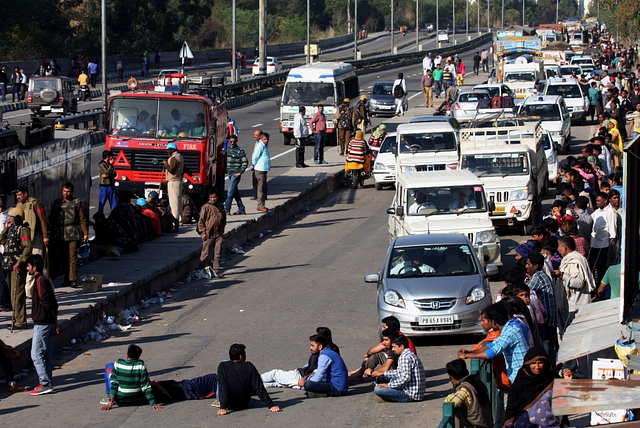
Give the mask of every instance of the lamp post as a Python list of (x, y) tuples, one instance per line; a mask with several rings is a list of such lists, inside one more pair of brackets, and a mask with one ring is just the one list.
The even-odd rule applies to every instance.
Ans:
[(307, 36), (306, 41), (307, 47), (306, 64), (310, 64), (310, 49), (311, 51), (310, 44), (310, 0), (307, 0)]
[(525, 24), (525, 0), (523, 0), (522, 7), (522, 25), (524, 28)]
[(479, 0), (476, 0), (477, 10), (477, 25), (478, 35), (481, 35), (480, 22), (480, 4)]
[(502, 0), (501, 15), (501, 29), (504, 29), (504, 0)]
[(390, 16), (391, 21), (390, 25), (391, 39), (391, 53), (393, 56), (394, 52), (394, 0), (391, 0), (391, 18)]
[(453, 8), (453, 39), (454, 46), (456, 43), (456, 28), (455, 9), (455, 0), (452, 0)]
[(416, 0), (416, 52), (418, 52), (420, 51), (419, 42), (419, 2), (420, 1)]
[(231, 82), (237, 82), (237, 68), (236, 45), (236, 0), (233, 0), (232, 3), (232, 59)]
[(262, 76), (266, 76), (267, 72), (266, 67), (266, 58), (267, 36), (266, 32), (267, 26), (267, 0), (259, 0), (259, 66), (258, 75)]
[(490, 30), (490, 15), (489, 17), (490, 11), (490, 5), (489, 0), (487, 0), (487, 31), (489, 34)]
[(358, 45), (357, 47), (359, 33), (357, 21), (357, 10), (358, 0), (355, 0), (354, 13), (354, 60), (358, 60)]
[(107, 77), (106, 73), (107, 67), (106, 59), (107, 61), (106, 48), (106, 0), (101, 0), (101, 37), (102, 41), (101, 52), (101, 59), (102, 65), (101, 69), (102, 79), (102, 108), (106, 113), (107, 105)]
[(439, 40), (439, 2), (440, 1), (436, 0), (436, 37), (438, 41), (438, 45), (439, 49), (441, 47), (441, 43)]
[(559, 20), (559, 0), (556, 0), (556, 18), (555, 20), (557, 24)]
[(466, 36), (467, 40), (470, 40), (469, 31), (469, 0), (466, 0)]

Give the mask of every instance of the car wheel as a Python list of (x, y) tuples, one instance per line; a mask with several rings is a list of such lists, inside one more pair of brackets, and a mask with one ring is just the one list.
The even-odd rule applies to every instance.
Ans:
[(382, 184), (378, 183), (375, 183), (375, 189), (378, 191), (382, 190), (383, 188)]
[(353, 189), (357, 189), (358, 188), (359, 180), (359, 171), (352, 171), (351, 173), (352, 181), (352, 185)]
[(291, 143), (291, 139), (292, 139), (290, 135), (288, 134), (283, 134), (284, 144), (285, 145), (290, 145)]

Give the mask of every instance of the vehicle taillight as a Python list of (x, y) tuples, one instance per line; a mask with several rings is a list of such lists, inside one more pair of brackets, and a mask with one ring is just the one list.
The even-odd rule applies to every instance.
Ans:
[(33, 98), (32, 95), (28, 95), (27, 100), (28, 103), (32, 103), (33, 102)]
[(63, 101), (64, 103), (64, 96), (62, 95), (60, 95), (58, 101), (62, 103)]
[(461, 105), (460, 107), (459, 103), (456, 103), (455, 105), (455, 109), (460, 110), (462, 110)]
[(266, 65), (270, 66), (274, 66), (274, 64), (273, 63), (269, 63)]

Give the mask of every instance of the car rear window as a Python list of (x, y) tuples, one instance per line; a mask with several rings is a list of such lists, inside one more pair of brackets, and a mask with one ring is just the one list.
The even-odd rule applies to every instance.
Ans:
[(489, 94), (485, 93), (464, 93), (459, 96), (459, 102), (478, 102), (481, 100), (486, 99), (490, 99)]

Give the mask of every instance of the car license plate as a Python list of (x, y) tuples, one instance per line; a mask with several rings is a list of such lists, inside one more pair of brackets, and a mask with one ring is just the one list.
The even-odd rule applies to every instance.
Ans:
[(438, 317), (418, 317), (417, 321), (419, 325), (449, 325), (454, 323), (454, 319), (453, 316), (442, 316)]
[(64, 112), (64, 109), (62, 108), (52, 108), (51, 111), (55, 113), (60, 113)]
[(495, 212), (505, 212), (505, 206), (496, 206), (495, 208)]
[(385, 110), (389, 110), (393, 109), (393, 106), (380, 106), (381, 109)]
[(158, 189), (159, 188), (145, 188), (144, 190), (145, 198), (149, 198), (149, 194), (152, 192), (157, 192), (159, 195), (159, 199), (161, 199), (163, 195), (163, 191)]
[(43, 111), (49, 111), (51, 110), (51, 106), (41, 106), (40, 110), (41, 109)]

